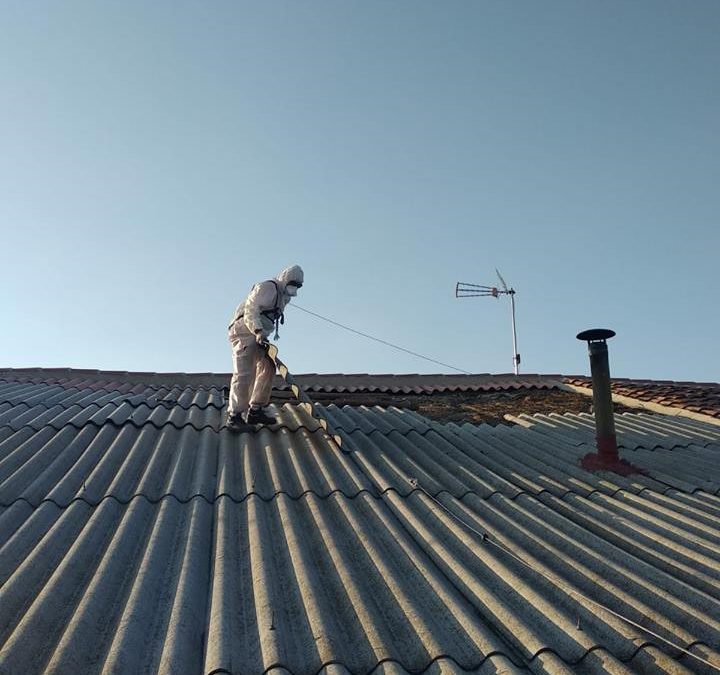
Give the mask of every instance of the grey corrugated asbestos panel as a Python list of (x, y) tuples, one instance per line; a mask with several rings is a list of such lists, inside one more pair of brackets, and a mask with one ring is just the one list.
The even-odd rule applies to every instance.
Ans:
[(169, 404), (186, 408), (191, 406), (204, 407), (212, 406), (220, 408), (224, 405), (224, 398), (222, 389), (215, 387), (208, 389), (199, 389), (177, 386), (168, 387), (160, 386), (135, 386), (130, 389), (126, 386), (121, 386), (120, 390), (112, 388), (113, 382), (94, 383), (94, 387), (82, 382), (73, 384), (31, 383), (4, 382), (0, 380), (0, 403), (23, 403), (29, 406), (42, 405), (49, 407), (56, 405), (66, 408), (74, 404), (87, 405), (93, 403), (101, 407), (108, 403), (119, 405), (125, 401), (137, 405), (143, 403), (151, 407)]
[[(710, 424), (683, 417), (671, 417), (638, 413), (626, 413), (614, 416), (618, 445), (622, 448), (633, 449), (637, 448), (674, 447), (692, 444), (699, 445), (716, 444), (720, 443), (720, 426)], [(577, 438), (579, 442), (594, 443), (595, 427), (593, 416), (587, 413), (567, 414), (533, 415), (522, 414), (518, 417), (529, 425), (535, 431), (553, 437), (557, 436), (562, 439)]]
[(526, 426), (444, 425), (402, 409), (316, 407), (343, 439), (342, 449), (298, 406), (274, 408), (281, 425), (252, 434), (230, 435), (222, 426), (222, 411), (214, 406), (154, 407), (123, 402), (106, 415), (103, 404), (73, 402), (59, 411), (14, 398), (0, 428), (0, 673), (198, 673), (351, 674), (711, 672), (703, 665), (584, 599), (589, 597), (720, 666), (720, 497), (718, 493), (718, 438), (710, 425), (643, 415), (623, 415), (620, 426), (646, 441), (622, 452), (649, 473), (630, 477), (584, 472), (578, 462), (591, 448), (585, 416), (534, 416), (522, 420)]
[[(295, 375), (294, 380), (309, 392), (357, 393), (362, 392), (421, 394), (437, 392), (471, 392), (528, 389), (550, 389), (559, 387), (562, 376), (524, 374), (520, 377), (510, 374), (312, 374)], [(0, 400), (4, 388), (21, 385), (61, 387), (67, 389), (90, 389), (147, 395), (159, 391), (166, 391), (168, 387), (199, 391), (217, 389), (227, 386), (231, 374), (141, 373), (130, 373), (107, 371), (78, 371), (71, 369), (0, 369)], [(290, 388), (283, 379), (277, 376), (273, 387), (286, 390)]]
[(19, 498), (37, 506), (46, 499), (64, 507), (78, 498), (95, 505), (109, 496), (125, 503), (139, 494), (154, 502), (169, 494), (182, 502), (200, 496), (211, 502), (220, 495), (227, 495), (239, 502), (254, 493), (267, 500), (282, 492), (296, 498), (309, 491), (324, 497), (337, 490), (351, 497), (372, 486), (347, 456), (340, 451), (312, 418), (299, 407), (286, 405), (276, 411), (283, 426), (273, 429), (263, 429), (255, 434), (235, 435), (223, 430), (219, 434), (210, 428), (164, 425), (159, 427), (147, 422), (139, 428), (126, 420), (118, 424), (88, 425), (78, 429), (70, 423), (59, 429), (47, 425), (38, 431), (24, 426), (0, 444), (0, 504), (10, 504)]

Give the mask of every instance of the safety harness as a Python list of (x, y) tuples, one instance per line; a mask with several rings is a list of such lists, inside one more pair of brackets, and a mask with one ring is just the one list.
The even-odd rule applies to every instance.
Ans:
[[(261, 314), (270, 319), (274, 323), (275, 329), (275, 334), (273, 338), (275, 340), (279, 339), (279, 325), (284, 325), (284, 313), (279, 306), (279, 288), (278, 284), (275, 280), (271, 279), (266, 282), (260, 282), (265, 283), (269, 282), (274, 284), (276, 292), (275, 306), (271, 309), (262, 311)], [(229, 325), (227, 330), (230, 330), (234, 324), (244, 316), (244, 311), (235, 317)]]

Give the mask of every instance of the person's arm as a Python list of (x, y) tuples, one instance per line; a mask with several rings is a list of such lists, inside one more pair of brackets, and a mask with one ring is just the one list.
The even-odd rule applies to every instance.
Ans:
[(251, 291), (245, 303), (243, 320), (248, 329), (253, 333), (263, 332), (263, 328), (261, 318), (261, 312), (274, 308), (276, 290), (274, 285), (270, 281), (256, 284)]

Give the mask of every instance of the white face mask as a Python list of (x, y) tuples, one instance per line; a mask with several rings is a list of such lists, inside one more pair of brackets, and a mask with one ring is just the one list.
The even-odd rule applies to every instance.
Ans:
[(285, 292), (288, 296), (293, 297), (297, 296), (298, 289), (296, 286), (292, 285), (286, 285)]

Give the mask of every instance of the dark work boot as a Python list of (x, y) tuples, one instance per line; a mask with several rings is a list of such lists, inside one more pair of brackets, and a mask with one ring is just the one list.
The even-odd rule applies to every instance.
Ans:
[(276, 423), (276, 418), (268, 415), (264, 412), (262, 408), (250, 408), (247, 413), (245, 419), (246, 423), (252, 425), (254, 424), (271, 425)]
[(231, 431), (240, 431), (247, 426), (246, 425), (241, 414), (238, 413), (233, 415), (228, 414), (226, 418), (226, 427)]

